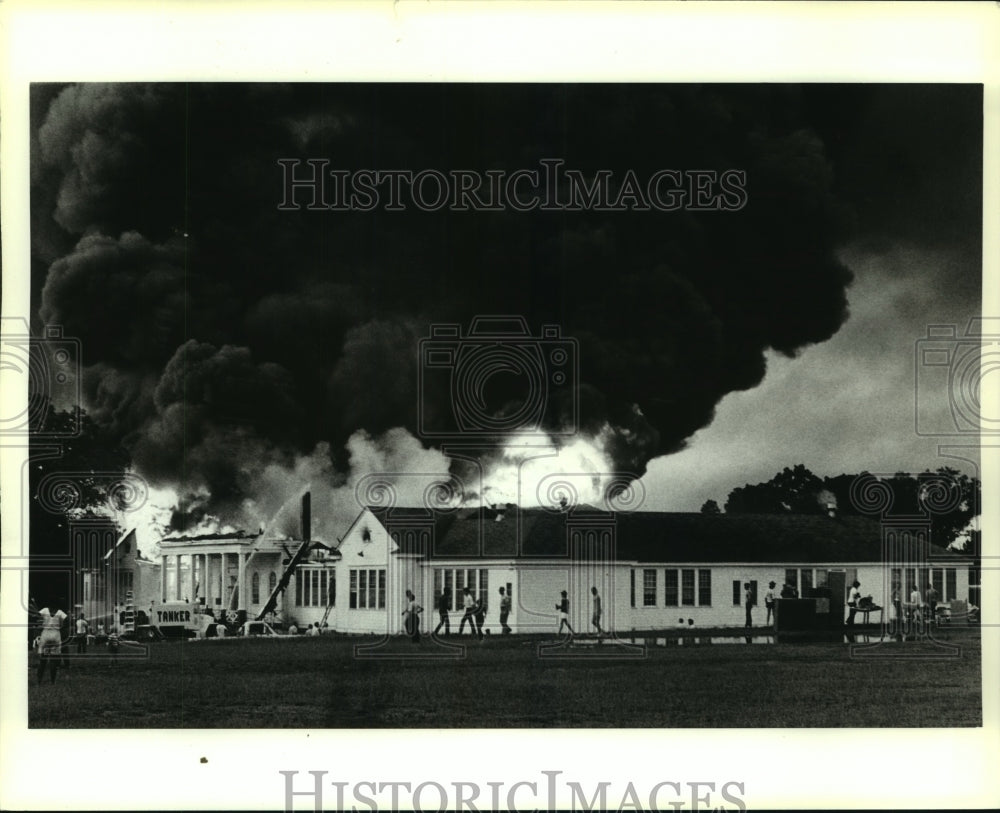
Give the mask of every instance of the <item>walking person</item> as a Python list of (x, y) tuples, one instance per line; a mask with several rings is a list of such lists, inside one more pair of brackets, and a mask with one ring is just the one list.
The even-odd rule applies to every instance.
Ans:
[(77, 654), (85, 654), (87, 646), (88, 624), (82, 611), (76, 621), (75, 627), (76, 633), (76, 648)]
[(854, 621), (857, 610), (858, 604), (861, 598), (860, 587), (860, 583), (856, 578), (852, 584), (851, 588), (848, 595), (848, 603), (849, 612), (846, 625), (852, 627), (854, 626)]
[(561, 633), (564, 626), (569, 630), (570, 636), (570, 640), (573, 640), (575, 633), (569, 621), (569, 601), (567, 595), (567, 591), (561, 591), (561, 602), (555, 606), (560, 615), (560, 620), (557, 632)]
[(439, 623), (435, 629), (433, 634), (437, 635), (443, 626), (445, 630), (445, 635), (450, 635), (450, 625), (449, 612), (450, 596), (447, 591), (442, 590), (437, 600), (437, 607), (439, 614)]
[(913, 583), (907, 607), (909, 617), (916, 626), (917, 631), (920, 631), (923, 619), (923, 612), (924, 604), (921, 592), (917, 585)]
[(752, 628), (752, 617), (753, 595), (750, 582), (745, 582), (744, 587), (745, 623), (746, 628)]
[(404, 627), (407, 633), (411, 638), (414, 643), (419, 643), (420, 638), (419, 627), (419, 614), (423, 609), (416, 601), (412, 590), (406, 590), (407, 606), (402, 613), (405, 617)]
[(598, 636), (598, 641), (600, 641), (603, 634), (605, 634), (605, 630), (601, 627), (602, 605), (601, 598), (597, 590), (596, 586), (592, 586), (591, 591), (593, 599), (592, 625), (597, 628)]
[(504, 587), (500, 587), (499, 592), (501, 597), (500, 606), (500, 621), (502, 634), (506, 635), (511, 633), (511, 628), (507, 623), (511, 609), (511, 598), (506, 592)]
[(775, 604), (776, 598), (775, 593), (776, 581), (769, 581), (769, 588), (764, 598), (766, 610), (766, 624), (771, 626), (774, 613)]
[(485, 601), (481, 598), (477, 598), (475, 604), (475, 611), (474, 616), (479, 640), (482, 641), (484, 636), (484, 631), (485, 617), (487, 610)]
[(463, 602), (464, 614), (460, 622), (459, 635), (463, 633), (467, 621), (470, 626), (472, 634), (476, 635), (475, 617), (474, 619), (475, 609), (475, 603), (471, 594), (471, 589), (467, 587), (463, 589)]
[(53, 613), (46, 607), (38, 611), (41, 618), (41, 631), (38, 644), (39, 662), (37, 674), (37, 682), (41, 685), (46, 665), (49, 665), (50, 683), (55, 683), (58, 664), (61, 656), (62, 639), (61, 630), (62, 624), (68, 617), (63, 611), (58, 609)]

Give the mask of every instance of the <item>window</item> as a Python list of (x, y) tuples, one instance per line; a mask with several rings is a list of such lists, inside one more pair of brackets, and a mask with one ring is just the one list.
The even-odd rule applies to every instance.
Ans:
[(742, 586), (740, 580), (733, 580), (732, 585), (732, 590), (733, 606), (740, 606), (742, 598)]
[(656, 602), (656, 597), (657, 581), (655, 569), (645, 569), (643, 572), (643, 606), (655, 606)]
[(801, 583), (801, 590), (800, 594), (803, 598), (810, 597), (813, 585), (812, 575), (812, 569), (800, 569)]
[(828, 585), (828, 571), (824, 569), (816, 569), (816, 575), (815, 586), (818, 588), (826, 588)]
[(269, 596), (273, 593), (277, 585), (277, 577), (275, 571), (270, 571), (268, 578), (268, 592)]
[(636, 588), (635, 569), (630, 570), (630, 606), (634, 608), (636, 605)]
[(681, 572), (682, 604), (685, 606), (694, 606), (695, 602), (695, 571), (692, 569), (683, 569)]
[(349, 572), (349, 609), (385, 609), (385, 596), (386, 574), (385, 569), (362, 569), (352, 568)]
[(797, 570), (794, 568), (790, 568), (785, 570), (785, 583), (798, 590)]
[(752, 580), (750, 583), (751, 598), (751, 602), (753, 606), (757, 606), (758, 602), (758, 584), (756, 580)]
[(665, 606), (678, 606), (679, 596), (678, 589), (678, 574), (676, 569), (667, 569), (665, 572)]
[(251, 600), (253, 604), (260, 604), (260, 576), (259, 572), (254, 572), (252, 577), (251, 594)]
[(484, 608), (488, 606), (489, 598), (489, 587), (488, 570), (480, 569), (479, 574), (478, 597)]
[(698, 574), (698, 602), (699, 606), (711, 606), (712, 601), (711, 592), (711, 569), (699, 569)]
[(935, 568), (931, 570), (933, 588), (937, 591), (939, 598), (943, 601), (946, 597), (944, 591), (944, 573), (942, 568)]
[(952, 600), (956, 598), (957, 590), (957, 573), (955, 568), (945, 568), (945, 581), (946, 589), (942, 596), (942, 600)]

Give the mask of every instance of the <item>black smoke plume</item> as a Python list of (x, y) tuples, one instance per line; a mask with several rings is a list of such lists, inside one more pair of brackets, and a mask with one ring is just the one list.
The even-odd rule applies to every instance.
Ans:
[[(533, 331), (551, 323), (579, 341), (579, 430), (603, 438), (616, 467), (641, 475), (651, 458), (675, 451), (712, 419), (715, 406), (726, 393), (756, 386), (765, 374), (765, 350), (789, 354), (834, 335), (848, 315), (846, 292), (853, 276), (834, 254), (848, 233), (850, 207), (838, 197), (836, 170), (809, 110), (824, 109), (802, 89), (779, 86), (539, 85), (85, 85), (33, 88), (33, 290), (38, 316), (82, 340), (87, 404), (95, 418), (121, 436), (144, 475), (210, 497), (189, 502), (199, 512), (236, 510), (266, 465), (288, 465), (326, 443), (333, 472), (348, 466), (347, 439), (360, 429), (374, 437), (400, 426), (417, 435), (417, 342), (435, 321), (467, 325), (478, 314), (522, 314)], [(738, 212), (499, 211), (495, 212), (281, 211), (281, 159), (329, 158), (333, 169), (531, 170), (552, 156), (587, 175), (602, 170), (644, 178), (663, 168), (746, 172), (747, 204)], [(442, 383), (422, 396), (430, 412), (450, 410), (451, 391)], [(501, 380), (490, 396), (501, 411), (521, 384)], [(559, 430), (568, 406), (554, 399), (544, 417), (546, 428)]]

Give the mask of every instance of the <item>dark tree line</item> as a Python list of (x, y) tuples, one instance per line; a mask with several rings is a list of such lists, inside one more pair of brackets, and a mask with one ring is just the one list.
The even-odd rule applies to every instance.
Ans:
[[(878, 516), (869, 497), (873, 483), (881, 493), (891, 494), (891, 503), (884, 510), (893, 515), (929, 516), (933, 543), (943, 546), (952, 544), (980, 511), (981, 485), (979, 480), (947, 466), (917, 474), (898, 472), (891, 477), (876, 477), (867, 471), (820, 478), (800, 463), (792, 468), (787, 467), (766, 482), (734, 488), (729, 494), (725, 504), (725, 512), (732, 514), (822, 514), (832, 510), (839, 516)], [(702, 513), (717, 513), (718, 505), (710, 499), (702, 508)]]

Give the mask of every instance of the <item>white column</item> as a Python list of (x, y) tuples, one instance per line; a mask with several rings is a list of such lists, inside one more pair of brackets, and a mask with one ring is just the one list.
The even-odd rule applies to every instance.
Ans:
[(161, 602), (165, 601), (166, 595), (166, 573), (168, 560), (168, 556), (162, 553), (161, 558), (161, 585), (160, 600)]
[(188, 599), (190, 603), (194, 603), (197, 597), (194, 595), (195, 585), (195, 561), (197, 554), (190, 554), (189, 569)]
[(222, 605), (223, 610), (229, 610), (229, 604), (230, 592), (228, 588), (228, 554), (223, 551), (220, 555), (220, 581)]
[(237, 553), (238, 561), (238, 596), (237, 609), (242, 608), (246, 609), (249, 605), (246, 594), (246, 570), (247, 554), (240, 552)]

